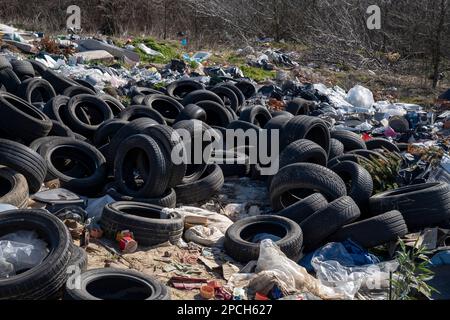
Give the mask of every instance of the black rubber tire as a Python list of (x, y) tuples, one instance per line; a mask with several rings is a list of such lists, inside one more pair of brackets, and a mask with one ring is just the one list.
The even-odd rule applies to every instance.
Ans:
[(210, 101), (215, 102), (223, 107), (225, 106), (223, 100), (216, 94), (208, 90), (198, 90), (191, 92), (183, 98), (182, 103), (185, 106), (189, 104), (198, 104), (198, 102), (205, 101)]
[(0, 127), (13, 136), (19, 137), (26, 142), (30, 142), (40, 137), (46, 136), (50, 132), (52, 125), (51, 120), (41, 111), (26, 101), (10, 93), (0, 92)]
[(285, 115), (279, 115), (281, 116), (276, 116), (272, 118), (268, 121), (264, 127), (264, 129), (268, 130), (272, 130), (276, 129), (278, 130), (282, 130), (283, 126), (293, 117), (283, 116)]
[(55, 120), (51, 120), (52, 124), (52, 128), (49, 133), (48, 135), (51, 136), (70, 137), (75, 137), (74, 133), (73, 132), (70, 128), (63, 124)]
[(227, 127), (228, 125), (234, 118), (230, 111), (228, 110), (222, 105), (213, 101), (206, 101), (201, 101), (195, 103), (204, 110), (206, 114), (206, 123), (211, 126), (216, 126)]
[[(152, 138), (143, 134), (137, 134), (126, 139), (118, 148), (114, 163), (114, 175), (116, 183), (120, 191), (127, 195), (138, 198), (143, 198), (148, 197), (152, 198), (161, 196), (167, 189), (170, 176), (168, 171), (169, 167), (167, 164), (168, 160), (156, 141)], [(143, 181), (142, 185), (137, 183), (135, 176), (137, 167)], [(139, 154), (133, 154), (138, 150)]]
[(342, 242), (350, 239), (367, 249), (373, 248), (387, 243), (392, 241), (396, 241), (400, 238), (408, 234), (408, 229), (402, 214), (398, 211), (391, 211), (380, 215), (344, 226), (335, 233), (330, 236), (327, 240), (330, 242)]
[(137, 95), (143, 95), (145, 96), (155, 94), (161, 94), (162, 92), (157, 90), (145, 87), (137, 87), (135, 86), (131, 88), (131, 92), (130, 93), (131, 97), (133, 97)]
[(281, 216), (290, 219), (299, 224), (309, 217), (309, 216), (318, 211), (327, 207), (328, 203), (326, 199), (321, 193), (315, 193), (310, 196), (276, 213), (277, 216)]
[[(330, 170), (317, 164), (303, 163), (296, 163), (283, 168), (273, 177), (270, 187), (270, 197), (273, 210), (278, 211), (308, 196), (313, 193), (320, 192), (326, 197), (328, 201), (332, 201), (336, 199), (347, 195), (345, 184), (337, 174)], [(287, 192), (290, 198), (285, 198)], [(293, 190), (294, 194), (290, 193)]]
[(34, 69), (32, 65), (29, 61), (23, 60), (14, 60), (10, 62), (13, 69), (13, 70), (19, 78), (22, 81), (29, 78), (33, 78), (35, 77), (35, 73)]
[[(108, 104), (96, 96), (88, 94), (79, 94), (70, 98), (70, 99), (67, 105), (68, 111), (68, 119), (69, 123), (67, 125), (74, 131), (86, 137), (92, 137), (103, 122), (113, 118), (113, 114)], [(87, 119), (80, 118), (78, 107), (86, 112)], [(93, 113), (98, 117), (94, 121), (92, 124), (91, 118), (87, 112)], [(89, 108), (86, 108), (88, 104)]]
[(4, 139), (0, 139), (0, 165), (4, 165), (24, 175), (27, 181), (31, 195), (38, 192), (46, 176), (47, 168), (45, 160), (37, 153), (31, 149), (19, 143)]
[(224, 182), (224, 176), (222, 171), (220, 167), (216, 164), (208, 165), (208, 166), (201, 177), (196, 181), (191, 183), (179, 185), (175, 187), (175, 191), (177, 196), (177, 203), (182, 204), (193, 204), (207, 200), (208, 200), (215, 194), (220, 191), (223, 186)]
[(20, 86), (21, 82), (19, 78), (17, 76), (12, 69), (8, 68), (4, 68), (6, 69), (0, 70), (0, 84), (3, 84), (7, 91), (8, 92), (12, 94), (16, 94), (17, 92), (17, 88)]
[(305, 252), (310, 252), (321, 246), (327, 238), (345, 225), (349, 224), (357, 220), (360, 216), (360, 210), (354, 201), (350, 197), (346, 196), (338, 199), (328, 204), (327, 207), (316, 212), (303, 221), (300, 225), (304, 233), (304, 248)]
[(360, 164), (367, 162), (368, 160), (362, 156), (357, 154), (344, 154), (344, 155), (336, 157), (328, 161), (328, 168), (330, 168), (338, 164), (339, 163), (346, 161), (351, 161)]
[(235, 94), (238, 100), (238, 109), (235, 111), (238, 111), (240, 107), (244, 105), (246, 99), (242, 91), (233, 84), (229, 82), (223, 82), (216, 85), (226, 87), (232, 90)]
[(268, 110), (268, 109), (263, 106), (257, 105), (255, 106), (247, 107), (242, 109), (240, 113), (239, 120), (248, 122), (253, 124), (261, 128), (264, 128), (267, 123), (272, 119), (272, 116)]
[(2, 212), (0, 216), (0, 236), (16, 231), (19, 225), (22, 230), (35, 230), (43, 240), (47, 242), (50, 253), (42, 263), (31, 269), (18, 275), (0, 279), (0, 300), (38, 300), (55, 299), (61, 290), (68, 278), (67, 269), (69, 263), (71, 238), (68, 230), (61, 220), (55, 216), (43, 210), (28, 210), (22, 209)]
[(117, 99), (110, 95), (106, 94), (98, 94), (97, 96), (102, 100), (107, 103), (111, 110), (114, 116), (118, 116), (124, 109), (125, 111), (125, 106)]
[(26, 208), (28, 202), (29, 194), (28, 185), (26, 180), (24, 176), (16, 171), (4, 166), (0, 166), (0, 178), (1, 184), (0, 203), (12, 205), (18, 208)]
[(378, 194), (374, 196), (370, 199), (370, 214), (373, 216), (392, 210), (397, 210), (401, 212), (410, 231), (421, 230), (428, 227), (435, 227), (446, 221), (450, 220), (450, 186), (444, 182), (439, 182), (435, 183), (430, 183), (408, 186), (397, 189), (393, 191), (389, 191)]
[(296, 116), (288, 121), (283, 128), (281, 133), (282, 139), (281, 143), (285, 147), (291, 143), (297, 140), (302, 139), (307, 139), (312, 141), (316, 143), (322, 147), (328, 155), (330, 148), (330, 133), (328, 128), (326, 124), (322, 119), (314, 117), (304, 116)]
[(246, 154), (237, 152), (236, 150), (227, 150), (229, 151), (221, 150), (215, 150), (213, 154), (212, 159), (224, 159), (219, 163), (214, 161), (222, 170), (224, 177), (234, 177), (232, 176), (242, 177), (246, 176), (250, 173), (250, 169), (249, 158)]
[(176, 208), (176, 195), (175, 190), (171, 188), (164, 193), (161, 197), (153, 198), (135, 198), (121, 194), (113, 184), (107, 187), (106, 193), (111, 196), (114, 200), (119, 201), (128, 201), (144, 203), (151, 204), (159, 206), (166, 208)]
[[(83, 273), (80, 277), (81, 284), (81, 288), (77, 289), (70, 289), (67, 283), (64, 300), (170, 300), (170, 293), (165, 285), (152, 277), (137, 271), (128, 269), (103, 268), (101, 269), (93, 269)], [(95, 281), (100, 281), (96, 289)], [(94, 291), (95, 296), (89, 292)], [(89, 285), (90, 291), (86, 290)], [(127, 279), (129, 283), (126, 283)]]
[[(144, 129), (142, 133), (152, 137), (159, 145), (167, 160), (168, 171), (169, 175), (168, 188), (173, 188), (181, 183), (186, 173), (187, 167), (187, 153), (182, 139), (176, 131), (170, 127), (162, 125), (155, 125)], [(177, 153), (182, 162), (175, 164), (172, 160), (173, 153)]]
[(190, 120), (194, 119), (206, 122), (207, 116), (205, 110), (198, 106), (194, 104), (190, 104), (184, 107), (184, 108), (177, 117), (174, 122), (175, 123), (185, 120)]
[(336, 157), (344, 155), (344, 146), (339, 140), (332, 138), (330, 140), (330, 148), (329, 159), (333, 159)]
[(166, 218), (162, 218), (164, 215), (162, 207), (144, 203), (134, 202), (116, 202), (105, 205), (100, 221), (100, 224), (106, 236), (115, 239), (117, 232), (125, 230), (130, 230), (134, 235), (134, 239), (142, 246), (152, 246), (169, 241), (175, 245), (182, 236), (184, 228), (184, 221), (179, 213), (173, 212), (166, 214)]
[(309, 140), (304, 139), (300, 139), (290, 144), (284, 149), (280, 155), (279, 160), (279, 168), (282, 168), (288, 165), (296, 163), (314, 163), (325, 167), (327, 163), (327, 155), (325, 151), (322, 147), (315, 143)]
[(246, 99), (249, 99), (255, 95), (257, 91), (256, 88), (256, 86), (251, 82), (247, 80), (240, 80), (242, 81), (238, 81), (235, 85), (243, 94)]
[(210, 90), (212, 92), (218, 95), (222, 100), (225, 106), (229, 107), (230, 108), (235, 112), (239, 109), (239, 102), (238, 98), (232, 89), (229, 88), (224, 86), (216, 86)]
[(392, 152), (396, 152), (400, 153), (400, 149), (393, 143), (386, 139), (380, 138), (373, 138), (365, 143), (368, 150), (383, 149), (385, 149)]
[(62, 137), (57, 136), (45, 136), (47, 137), (42, 137), (35, 140), (29, 145), (29, 148), (40, 154), (40, 150), (41, 146), (49, 142), (51, 142)]
[(273, 118), (280, 116), (284, 116), (289, 118), (289, 119), (294, 117), (295, 116), (290, 113), (286, 111), (271, 111), (271, 114)]
[(168, 85), (167, 88), (167, 95), (175, 99), (180, 102), (182, 101), (185, 96), (191, 92), (198, 90), (202, 90), (205, 88), (203, 84), (197, 81), (186, 79), (188, 80), (181, 80), (175, 81)]
[(71, 254), (69, 262), (69, 266), (72, 266), (79, 269), (79, 270), (83, 272), (87, 270), (88, 264), (88, 256), (85, 250), (82, 248), (73, 244), (72, 243), (69, 247), (69, 249)]
[(44, 107), (43, 111), (49, 118), (57, 121), (67, 126), (68, 121), (69, 123), (68, 116), (68, 110), (67, 105), (70, 99), (69, 97), (59, 95), (48, 101)]
[(243, 263), (258, 259), (260, 251), (260, 243), (251, 242), (251, 238), (260, 233), (268, 233), (282, 238), (275, 243), (286, 256), (294, 261), (298, 260), (301, 250), (303, 242), (303, 235), (302, 230), (298, 224), (291, 220), (280, 216), (262, 215), (242, 219), (236, 222), (227, 229), (225, 236), (224, 247), (227, 254), (235, 260)]
[(295, 98), (287, 103), (286, 108), (285, 110), (295, 116), (302, 115), (309, 115), (309, 113), (313, 110), (314, 106), (315, 103), (311, 101), (306, 100), (302, 98)]
[(153, 95), (146, 96), (143, 102), (152, 109), (156, 111), (164, 117), (165, 121), (169, 123), (173, 123), (180, 113), (183, 110), (184, 106), (176, 100), (171, 97), (160, 94), (160, 95), (155, 94)]
[(31, 104), (33, 103), (40, 102), (46, 103), (56, 96), (56, 94), (53, 88), (49, 82), (43, 79), (37, 78), (31, 78), (22, 82), (18, 89), (18, 95), (26, 101)]
[(62, 95), (66, 96), (71, 98), (77, 95), (83, 94), (96, 95), (96, 92), (84, 86), (77, 85), (73, 85), (73, 86), (68, 87), (63, 91)]
[[(39, 150), (40, 153), (46, 162), (48, 167), (46, 181), (57, 179), (59, 180), (61, 187), (65, 188), (80, 195), (93, 196), (97, 195), (102, 189), (106, 180), (107, 174), (106, 160), (102, 154), (94, 147), (86, 142), (70, 138), (57, 138), (42, 145)], [(66, 160), (69, 159), (75, 163), (73, 167), (63, 171), (55, 162), (58, 158)]]
[(131, 121), (141, 118), (146, 118), (151, 119), (155, 121), (160, 124), (166, 124), (166, 120), (165, 119), (158, 111), (154, 110), (147, 106), (143, 105), (135, 105), (126, 108), (119, 114), (118, 118), (122, 120)]
[[(183, 177), (182, 184), (188, 184), (197, 181), (202, 175), (207, 168), (207, 164), (206, 159), (202, 159), (202, 163), (195, 163), (195, 140), (200, 139), (204, 137), (208, 140), (210, 136), (207, 132), (211, 132), (212, 128), (205, 123), (201, 121), (197, 120), (184, 120), (174, 124), (173, 129), (177, 130), (182, 136), (184, 145), (187, 152), (190, 150), (190, 157), (188, 157), (188, 163), (185, 177)], [(202, 149), (203, 154), (206, 147), (210, 147), (212, 143), (212, 138), (211, 141), (204, 141), (203, 140)], [(184, 129), (189, 134), (189, 138), (182, 134)]]
[(93, 143), (96, 147), (100, 147), (109, 144), (112, 139), (117, 132), (123, 127), (129, 123), (128, 121), (117, 119), (112, 119), (102, 123), (96, 131), (93, 138)]
[(395, 131), (399, 133), (403, 133), (407, 132), (410, 128), (409, 123), (404, 117), (400, 116), (394, 116), (389, 119), (389, 126)]
[(62, 94), (65, 89), (72, 86), (77, 84), (76, 82), (66, 77), (59, 74), (52, 70), (47, 68), (44, 72), (43, 71), (42, 77), (50, 83), (54, 89), (58, 94)]
[(129, 105), (144, 105), (144, 100), (146, 96), (144, 95), (136, 95), (131, 98), (131, 101)]
[(118, 131), (112, 138), (109, 144), (106, 158), (108, 166), (114, 167), (114, 159), (117, 154), (117, 150), (124, 140), (133, 135), (142, 133), (143, 130), (148, 127), (153, 125), (157, 125), (158, 123), (152, 119), (148, 118), (140, 118), (130, 122), (124, 126), (120, 129)]
[(331, 132), (331, 138), (333, 138), (341, 142), (344, 146), (344, 152), (346, 153), (353, 150), (357, 150), (366, 149), (366, 145), (363, 139), (358, 135), (357, 134), (350, 131), (344, 130), (336, 130)]
[(330, 169), (339, 175), (346, 184), (347, 186), (347, 193), (355, 202), (361, 208), (367, 207), (369, 199), (372, 195), (373, 191), (373, 181), (371, 176), (369, 172), (364, 168), (358, 164), (354, 162), (348, 161), (343, 162), (339, 163), (332, 167)]
[(34, 70), (36, 76), (36, 74), (42, 76), (48, 68), (43, 64), (42, 63), (35, 60), (29, 59), (31, 60), (27, 60), (32, 66)]

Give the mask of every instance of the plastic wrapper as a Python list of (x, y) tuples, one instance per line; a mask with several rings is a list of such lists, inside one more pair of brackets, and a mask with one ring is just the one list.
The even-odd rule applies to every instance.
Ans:
[[(263, 272), (266, 272), (261, 274), (266, 279), (270, 279), (270, 281), (275, 281), (282, 291), (284, 295), (288, 295), (298, 292), (309, 292), (318, 297), (325, 299), (340, 299), (344, 298), (344, 295), (336, 292), (334, 288), (327, 287), (322, 284), (312, 276), (307, 273), (306, 269), (300, 266), (296, 263), (285, 256), (271, 240), (267, 239), (261, 242), (260, 247), (260, 253), (256, 268), (257, 275)], [(260, 286), (264, 286), (261, 282)]]
[(8, 234), (0, 238), (0, 278), (3, 278), (13, 276), (19, 272), (32, 268), (40, 264), (45, 259), (49, 252), (47, 245), (43, 240), (39, 239), (37, 233), (33, 231), (27, 231), (23, 230), (14, 233)]
[(372, 107), (375, 103), (373, 95), (371, 91), (363, 86), (358, 85), (349, 90), (346, 100), (356, 108), (358, 109), (362, 109), (361, 111), (365, 112), (369, 112), (374, 111)]
[(383, 292), (383, 290), (388, 288), (389, 282), (389, 276), (390, 272), (394, 272), (398, 267), (397, 261), (391, 261), (360, 266), (355, 265), (354, 257), (346, 249), (342, 243), (330, 243), (316, 251), (311, 261), (313, 267), (320, 282), (325, 286), (333, 288), (335, 292), (344, 295), (346, 299), (353, 299), (360, 289), (370, 291), (374, 290)]

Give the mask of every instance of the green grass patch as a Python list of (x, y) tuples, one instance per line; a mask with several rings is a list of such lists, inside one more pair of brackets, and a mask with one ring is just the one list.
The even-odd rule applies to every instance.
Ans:
[(253, 67), (246, 65), (242, 65), (238, 67), (240, 67), (244, 74), (244, 76), (252, 79), (257, 82), (261, 82), (269, 79), (273, 79), (277, 76), (275, 71), (269, 71), (259, 68)]
[(154, 39), (150, 38), (135, 38), (133, 41), (133, 45), (136, 46), (140, 43), (144, 44), (148, 47), (156, 51), (160, 52), (163, 56), (150, 56), (146, 54), (137, 47), (135, 51), (139, 54), (142, 62), (147, 63), (158, 63), (162, 64), (169, 63), (173, 59), (181, 59), (181, 54), (180, 54), (178, 46), (172, 43), (166, 42), (155, 41)]

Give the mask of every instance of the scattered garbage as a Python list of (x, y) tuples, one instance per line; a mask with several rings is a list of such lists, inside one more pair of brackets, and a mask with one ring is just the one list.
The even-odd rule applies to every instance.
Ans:
[[(130, 39), (119, 46), (108, 40), (73, 35), (49, 38), (0, 25), (3, 42), (18, 49), (2, 49), (0, 60), (0, 278), (12, 278), (26, 270), (35, 275), (45, 270), (55, 273), (49, 280), (66, 278), (69, 266), (76, 266), (95, 281), (96, 295), (58, 283), (66, 299), (142, 299), (147, 285), (129, 291), (115, 286), (114, 278), (119, 277), (126, 283), (137, 277), (162, 292), (147, 299), (170, 299), (166, 285), (144, 274), (111, 266), (150, 272), (184, 297), (223, 300), (269, 300), (388, 299), (387, 293), (398, 266), (396, 254), (398, 239), (406, 239), (407, 246), (430, 249), (430, 268), (440, 271), (435, 278), (441, 280), (449, 263), (449, 236), (450, 206), (450, 134), (449, 91), (440, 94), (433, 109), (392, 99), (377, 102), (378, 93), (358, 84), (348, 91), (325, 82), (309, 83), (300, 74), (299, 54), (264, 45), (240, 49), (235, 53), (250, 66), (270, 71), (273, 80), (258, 83), (247, 77), (249, 69), (231, 63), (215, 64), (215, 54), (207, 51), (171, 55)], [(279, 140), (268, 144), (271, 150), (278, 145), (277, 170), (267, 174), (263, 159), (249, 160), (267, 131), (272, 136), (279, 129)], [(0, 298), (44, 299), (53, 294), (50, 283), (26, 289), (0, 283)], [(227, 130), (255, 130), (257, 141), (245, 140), (244, 146), (228, 147)], [(198, 162), (176, 163), (171, 156), (178, 152), (184, 160), (194, 160), (193, 149), (205, 157)], [(106, 251), (99, 265), (86, 272), (89, 258)], [(50, 254), (62, 270), (50, 268)], [(44, 43), (54, 46), (53, 50), (41, 50)], [(219, 163), (220, 154), (232, 162)], [(195, 140), (202, 136), (199, 151)], [(23, 230), (16, 220), (25, 221)], [(167, 64), (146, 63), (161, 60)]]

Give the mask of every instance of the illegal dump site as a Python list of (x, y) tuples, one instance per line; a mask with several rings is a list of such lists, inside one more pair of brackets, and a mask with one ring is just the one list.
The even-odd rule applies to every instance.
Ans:
[(196, 51), (143, 37), (113, 39), (100, 36), (75, 34), (46, 35), (0, 23), (0, 299), (17, 300), (332, 300), (369, 300), (448, 299), (450, 291), (450, 88), (444, 77), (425, 103), (396, 96), (399, 88), (382, 87), (374, 81), (378, 76), (374, 70), (362, 70), (364, 77), (348, 77), (345, 86), (338, 82), (343, 73), (328, 65), (328, 76), (321, 73), (325, 67), (303, 61), (298, 53), (271, 39), (260, 39), (226, 54), (220, 51)]

